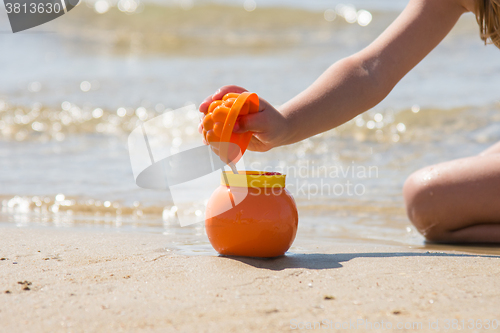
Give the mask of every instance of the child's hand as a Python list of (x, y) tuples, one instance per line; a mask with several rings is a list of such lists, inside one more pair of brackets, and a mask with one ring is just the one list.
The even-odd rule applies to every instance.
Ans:
[[(254, 151), (264, 152), (281, 145), (285, 144), (288, 133), (287, 128), (288, 124), (284, 116), (264, 99), (259, 98), (259, 112), (239, 117), (237, 122), (234, 127), (233, 133), (243, 133), (249, 131), (254, 132), (248, 148), (249, 150)], [(218, 90), (215, 94), (206, 98), (204, 102), (200, 105), (199, 109), (203, 114), (207, 113), (209, 105), (215, 100), (220, 100), (228, 93), (240, 93), (248, 91), (243, 88), (236, 86), (224, 86)], [(198, 130), (201, 134), (203, 130), (203, 119), (201, 119)], [(204, 140), (202, 141), (206, 144), (208, 143)]]

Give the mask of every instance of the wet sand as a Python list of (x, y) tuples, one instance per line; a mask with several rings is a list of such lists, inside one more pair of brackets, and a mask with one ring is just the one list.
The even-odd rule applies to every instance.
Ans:
[[(399, 247), (368, 245), (324, 245), (280, 258), (266, 260), (222, 257), (206, 255), (186, 256), (169, 249), (167, 237), (163, 235), (87, 231), (83, 230), (25, 229), (2, 226), (0, 252), (0, 332), (105, 332), (138, 331), (161, 332), (251, 332), (292, 331), (296, 328), (321, 322), (329, 329), (339, 325), (362, 331), (369, 329), (366, 325), (403, 325), (423, 325), (421, 331), (428, 331), (429, 320), (444, 330), (447, 320), (457, 319), (460, 326), (470, 320), (498, 319), (498, 292), (500, 288), (500, 256), (468, 254), (453, 251), (441, 252), (403, 249)], [(298, 238), (295, 249), (302, 244)]]

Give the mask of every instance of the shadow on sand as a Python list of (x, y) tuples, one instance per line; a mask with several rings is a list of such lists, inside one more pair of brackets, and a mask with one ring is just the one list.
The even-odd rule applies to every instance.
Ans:
[(456, 258), (461, 257), (490, 258), (500, 258), (500, 256), (488, 255), (454, 254), (429, 252), (425, 253), (411, 252), (376, 252), (374, 253), (352, 253), (330, 254), (313, 253), (311, 254), (300, 254), (288, 253), (282, 256), (274, 258), (254, 258), (230, 256), (220, 256), (222, 257), (241, 262), (254, 267), (276, 271), (287, 269), (295, 268), (318, 269), (316, 270), (339, 268), (343, 267), (341, 263), (357, 258), (381, 258), (404, 257), (452, 257)]

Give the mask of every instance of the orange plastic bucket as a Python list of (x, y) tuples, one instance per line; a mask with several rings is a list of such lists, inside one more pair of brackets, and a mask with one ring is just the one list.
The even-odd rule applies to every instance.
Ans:
[[(282, 255), (289, 249), (295, 238), (298, 226), (298, 213), (294, 199), (285, 187), (285, 175), (277, 173), (271, 173), (251, 171), (241, 171), (238, 175), (230, 172), (223, 172), (221, 179), (221, 185), (214, 192), (209, 200), (207, 207), (207, 216), (213, 216), (205, 220), (205, 226), (208, 237), (212, 245), (217, 252), (224, 255), (230, 255), (256, 257), (274, 257)], [(228, 194), (236, 197), (238, 190), (247, 194), (242, 201), (232, 208), (224, 211)], [(225, 212), (217, 215), (221, 211)]]

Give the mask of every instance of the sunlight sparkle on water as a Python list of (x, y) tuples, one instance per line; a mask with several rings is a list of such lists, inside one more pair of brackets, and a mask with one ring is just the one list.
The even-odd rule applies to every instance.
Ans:
[(70, 110), (72, 106), (70, 102), (66, 101), (64, 101), (61, 105), (62, 109), (66, 111)]
[(99, 0), (95, 2), (94, 6), (94, 10), (99, 14), (103, 14), (107, 12), (110, 8), (110, 4), (105, 0)]
[(101, 117), (102, 117), (103, 113), (103, 110), (101, 108), (97, 108), (93, 110), (92, 113), (93, 118), (97, 119)]
[(32, 129), (35, 131), (40, 132), (45, 130), (45, 125), (42, 123), (36, 121), (32, 123)]
[(362, 9), (357, 11), (355, 6), (351, 4), (339, 4), (335, 7), (335, 11), (331, 10), (332, 9), (327, 9), (324, 14), (325, 20), (329, 21), (333, 21), (337, 15), (343, 17), (347, 23), (355, 23), (357, 22), (360, 26), (364, 27), (370, 24), (372, 20), (372, 15), (369, 11)]
[(36, 81), (35, 82), (31, 82), (28, 87), (28, 90), (31, 92), (39, 92), (41, 90), (42, 86), (40, 82)]
[(324, 17), (326, 21), (331, 22), (335, 20), (337, 16), (337, 14), (335, 10), (331, 9), (326, 9), (324, 13)]
[(338, 4), (335, 9), (338, 15), (342, 16), (348, 23), (355, 23), (357, 20), (357, 13), (356, 8), (352, 5)]
[(357, 20), (359, 25), (364, 27), (370, 24), (372, 20), (372, 14), (369, 12), (365, 10), (359, 10), (357, 13)]
[(127, 112), (125, 108), (122, 107), (118, 108), (117, 113), (117, 114), (119, 117), (123, 117), (125, 116)]
[(84, 92), (86, 92), (90, 91), (91, 87), (91, 83), (87, 81), (82, 81), (80, 85), (80, 89)]
[(359, 117), (356, 117), (355, 122), (358, 127), (361, 127), (365, 125), (365, 121), (361, 116), (357, 116)]
[(133, 0), (120, 0), (117, 5), (118, 8), (121, 12), (132, 13), (136, 11), (139, 5), (139, 3)]
[(140, 108), (137, 108), (135, 113), (138, 118), (143, 121), (148, 119), (148, 114), (146, 108), (142, 107), (138, 107)]
[(245, 0), (244, 5), (243, 5), (245, 10), (249, 12), (254, 11), (256, 9), (257, 5), (255, 1), (256, 0)]

